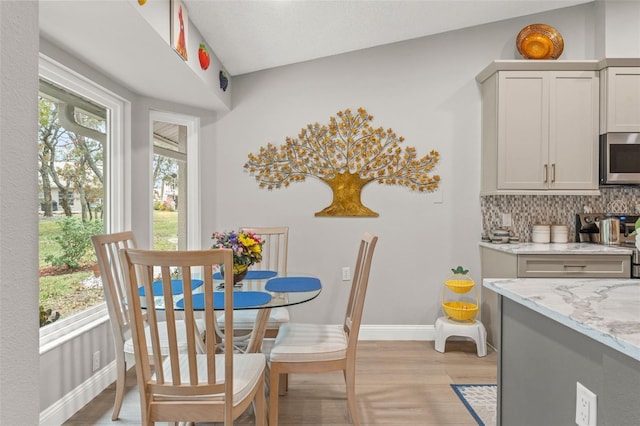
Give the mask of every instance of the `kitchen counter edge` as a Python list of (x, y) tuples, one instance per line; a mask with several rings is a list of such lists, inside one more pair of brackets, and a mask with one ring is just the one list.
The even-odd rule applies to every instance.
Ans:
[(591, 243), (551, 243), (547, 244), (541, 243), (509, 243), (497, 244), (483, 241), (478, 244), (483, 247), (516, 255), (527, 254), (556, 254), (569, 255), (573, 254), (578, 255), (593, 254), (616, 255), (626, 255), (631, 256), (634, 249), (620, 246), (595, 244)]
[[(603, 320), (600, 315), (590, 318), (579, 318), (583, 312), (583, 307), (572, 306), (567, 300), (575, 299), (562, 297), (573, 288), (584, 293), (584, 289), (593, 289), (592, 293), (582, 294), (582, 300), (589, 299), (589, 294), (596, 298), (602, 298), (603, 289), (612, 289), (625, 287), (635, 291), (640, 291), (640, 280), (628, 279), (590, 279), (544, 278), (497, 279), (485, 278), (483, 282), (483, 286), (546, 317), (566, 326), (640, 362), (640, 331), (624, 338), (615, 331), (615, 326), (608, 325), (624, 322), (624, 318), (630, 314), (634, 316), (639, 308), (640, 299), (633, 297), (626, 300), (626, 307), (622, 307), (615, 313), (621, 317), (617, 318), (609, 317)], [(551, 303), (547, 301), (554, 298)]]

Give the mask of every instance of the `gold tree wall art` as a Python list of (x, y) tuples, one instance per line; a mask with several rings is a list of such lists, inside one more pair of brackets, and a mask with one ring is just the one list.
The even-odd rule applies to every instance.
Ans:
[(356, 113), (346, 109), (329, 118), (329, 125), (314, 123), (302, 128), (297, 138), (286, 137), (286, 144), (278, 146), (270, 143), (260, 148), (257, 154), (250, 153), (244, 168), (253, 175), (261, 188), (274, 189), (288, 186), (293, 182), (302, 182), (308, 177), (315, 177), (329, 185), (333, 193), (333, 202), (315, 216), (344, 216), (377, 217), (378, 213), (361, 204), (361, 191), (368, 184), (375, 181), (381, 184), (403, 186), (413, 191), (432, 192), (439, 187), (440, 175), (429, 175), (439, 161), (439, 153), (433, 150), (422, 158), (417, 158), (415, 148), (409, 146), (403, 149), (399, 146), (404, 140), (403, 136), (398, 137), (391, 128), (385, 130), (381, 127), (375, 128), (371, 125), (373, 118), (364, 108), (359, 108)]

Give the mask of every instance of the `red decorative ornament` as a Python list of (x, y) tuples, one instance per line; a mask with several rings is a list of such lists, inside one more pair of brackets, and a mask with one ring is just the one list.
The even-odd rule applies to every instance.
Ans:
[(210, 57), (207, 49), (204, 43), (199, 45), (198, 54), (199, 60), (201, 67), (203, 70), (207, 70), (210, 64)]

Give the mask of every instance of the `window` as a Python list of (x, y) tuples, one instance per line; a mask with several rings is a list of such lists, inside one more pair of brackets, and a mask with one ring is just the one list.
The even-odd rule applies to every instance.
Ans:
[[(40, 290), (41, 322), (50, 323), (41, 329), (41, 346), (43, 342), (43, 329), (57, 330), (75, 323), (78, 328), (87, 317), (95, 321), (96, 315), (106, 316), (101, 282), (94, 274), (92, 266), (96, 262), (89, 236), (97, 233), (112, 232), (126, 229), (131, 217), (124, 208), (126, 196), (126, 184), (129, 179), (123, 124), (128, 103), (42, 55), (40, 59), (39, 134), (38, 182), (40, 187), (40, 267), (41, 273)], [(60, 313), (60, 321), (51, 322), (57, 318), (56, 312)]]
[(150, 111), (150, 125), (153, 149), (152, 179), (153, 221), (153, 248), (165, 250), (201, 249), (199, 206), (198, 156), (198, 132), (199, 122), (197, 118), (166, 112)]
[(153, 121), (153, 200), (154, 204), (153, 221), (153, 248), (160, 250), (184, 250), (186, 246), (186, 201), (188, 195), (186, 182), (187, 168), (187, 130), (185, 126), (169, 123)]

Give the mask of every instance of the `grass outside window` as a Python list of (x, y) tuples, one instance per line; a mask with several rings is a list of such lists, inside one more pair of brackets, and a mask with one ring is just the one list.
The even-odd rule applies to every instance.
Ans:
[[(80, 267), (72, 270), (59, 268), (55, 268), (44, 260), (49, 255), (57, 255), (61, 249), (54, 239), (60, 231), (59, 221), (64, 217), (40, 218), (39, 235), (40, 305), (47, 309), (60, 313), (61, 319), (80, 312), (103, 301), (104, 295), (101, 281), (94, 271), (96, 264), (95, 255), (92, 250), (87, 257), (87, 261)], [(154, 211), (154, 248), (162, 250), (176, 250), (176, 242), (178, 225), (177, 220), (177, 212), (163, 211)]]

